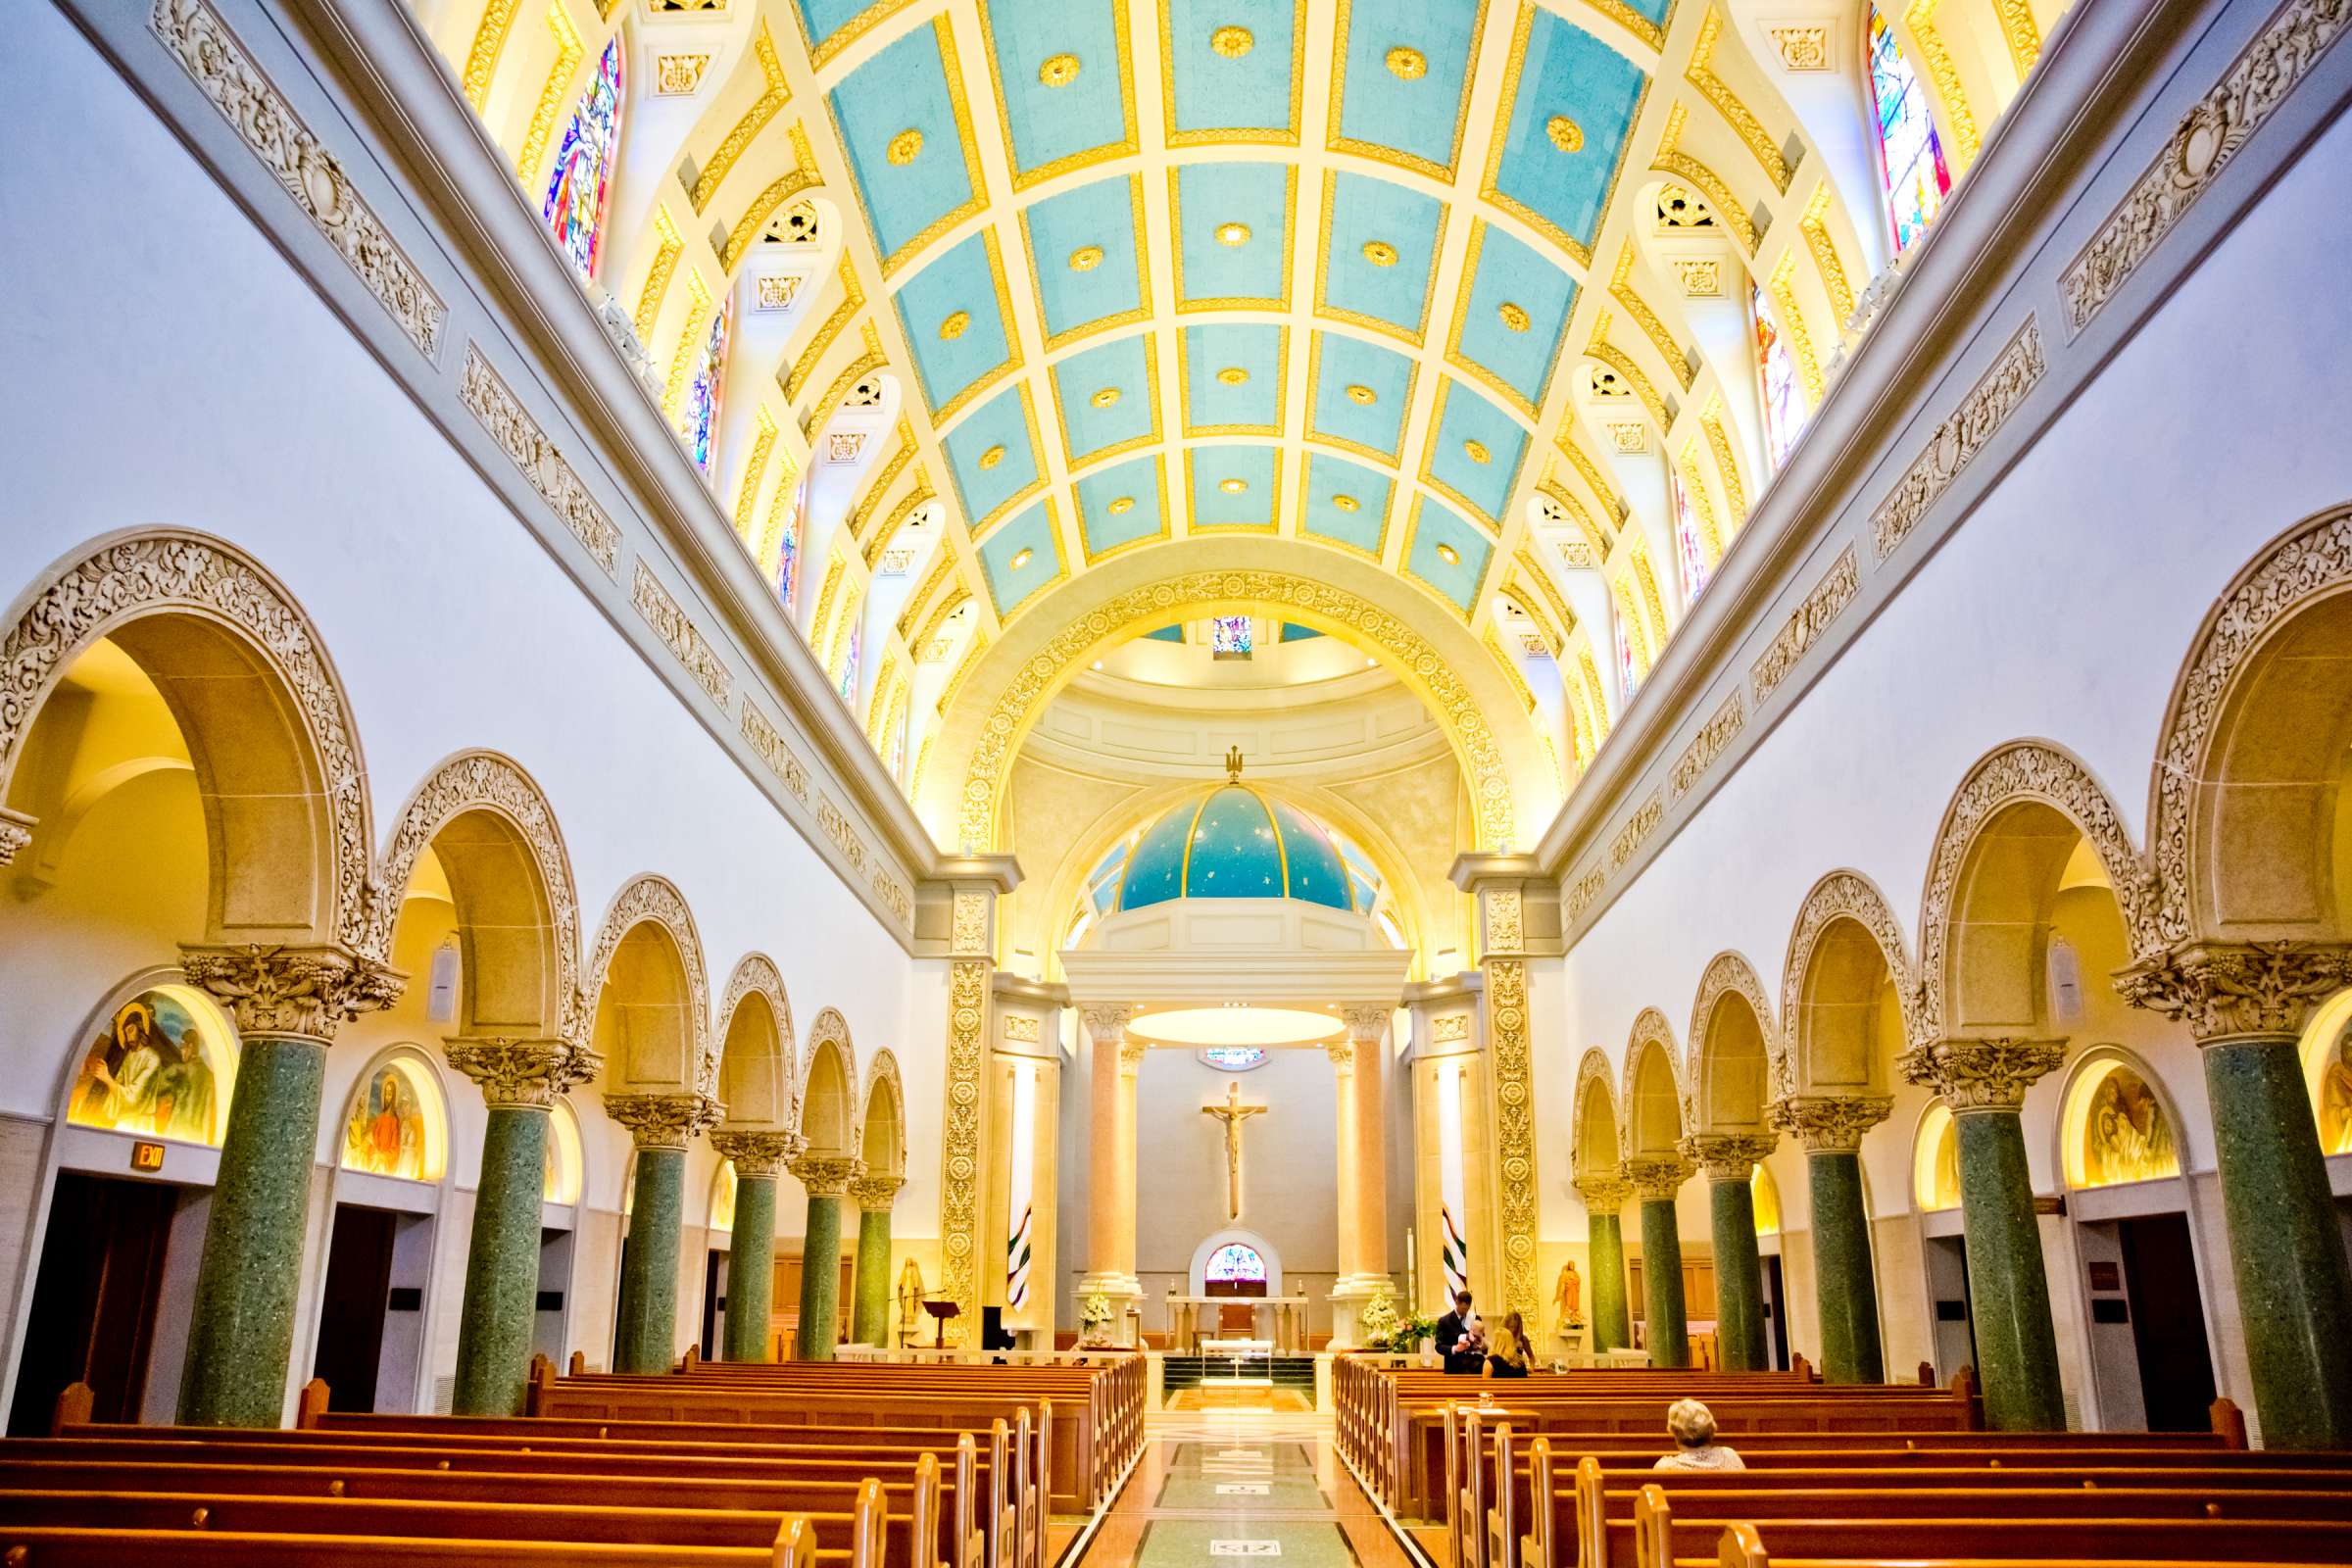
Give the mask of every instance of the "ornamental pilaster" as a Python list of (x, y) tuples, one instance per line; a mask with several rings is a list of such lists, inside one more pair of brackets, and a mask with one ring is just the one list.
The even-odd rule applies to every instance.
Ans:
[(883, 1175), (861, 1175), (848, 1182), (847, 1195), (857, 1202), (862, 1211), (870, 1213), (888, 1210), (894, 1205), (896, 1194), (905, 1186), (905, 1178)]
[(711, 1132), (709, 1139), (713, 1151), (732, 1164), (738, 1179), (773, 1178), (806, 1150), (806, 1140), (800, 1135), (779, 1130), (720, 1127)]
[(452, 1037), (444, 1042), (444, 1054), (451, 1067), (476, 1083), (491, 1107), (550, 1107), (575, 1085), (591, 1081), (603, 1065), (599, 1054), (567, 1040), (494, 1037)]
[(1770, 1155), (1778, 1144), (1778, 1136), (1770, 1133), (1744, 1133), (1740, 1134), (1700, 1134), (1686, 1138), (1680, 1144), (1680, 1152), (1703, 1171), (1710, 1183), (1745, 1183), (1750, 1180), (1755, 1166)]
[(15, 855), (28, 845), (35, 822), (33, 817), (0, 807), (0, 867), (12, 862)]
[(1625, 1161), (1625, 1172), (1635, 1191), (1645, 1201), (1672, 1201), (1683, 1185), (1695, 1173), (1696, 1166), (1677, 1152), (1673, 1154), (1636, 1156)]
[(2352, 984), (2352, 946), (2282, 941), (2234, 944), (2196, 942), (2182, 944), (2116, 973), (2115, 988), (2128, 1003), (2187, 1025), (2198, 1045), (2209, 1046), (2251, 1037), (2299, 1037), (2320, 1001)]
[(188, 980), (229, 1012), (241, 1037), (289, 1036), (329, 1043), (342, 1024), (362, 1013), (390, 1007), (402, 993), (406, 974), (344, 946), (204, 946), (183, 944), (181, 965)]
[(1887, 1118), (1891, 1111), (1892, 1096), (1845, 1096), (1802, 1095), (1775, 1100), (1767, 1108), (1767, 1119), (1772, 1126), (1797, 1138), (1808, 1152), (1856, 1152), (1866, 1131)]
[(792, 1159), (788, 1168), (810, 1198), (847, 1196), (853, 1182), (863, 1176), (863, 1161), (855, 1157), (805, 1155)]
[(644, 1094), (606, 1094), (604, 1102), (609, 1117), (630, 1130), (636, 1148), (640, 1150), (684, 1150), (693, 1137), (710, 1129), (723, 1113), (724, 1106), (712, 1097), (698, 1093), (652, 1093)]
[(1590, 1213), (1616, 1214), (1622, 1209), (1633, 1191), (1631, 1183), (1617, 1172), (1597, 1172), (1578, 1179), (1573, 1185)]
[(1955, 1113), (1979, 1110), (2018, 1110), (2031, 1084), (2058, 1068), (2064, 1060), (2065, 1040), (2028, 1040), (2005, 1037), (1959, 1037), (1936, 1040), (1899, 1055), (1895, 1064), (1907, 1081), (1933, 1089)]

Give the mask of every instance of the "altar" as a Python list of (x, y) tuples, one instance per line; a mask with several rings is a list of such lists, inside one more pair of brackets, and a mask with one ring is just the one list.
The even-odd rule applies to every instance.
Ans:
[[(1306, 1295), (1250, 1297), (1223, 1294), (1165, 1297), (1169, 1314), (1171, 1350), (1198, 1354), (1207, 1343), (1221, 1341), (1238, 1348), (1246, 1344), (1249, 1350), (1284, 1354), (1304, 1354)], [(1250, 1308), (1252, 1326), (1245, 1342), (1219, 1329), (1219, 1319), (1224, 1310)]]

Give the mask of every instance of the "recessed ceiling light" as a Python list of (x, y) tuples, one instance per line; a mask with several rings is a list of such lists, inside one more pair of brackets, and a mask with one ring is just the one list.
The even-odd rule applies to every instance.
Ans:
[(1017, 570), (1026, 566), (1033, 558), (1034, 553), (1032, 549), (1024, 547), (1011, 557), (1009, 564), (1012, 569)]
[(1132, 511), (1135, 504), (1134, 498), (1130, 496), (1122, 496), (1111, 500), (1106, 509), (1110, 515), (1123, 515)]
[(1347, 386), (1347, 396), (1357, 405), (1368, 406), (1377, 401), (1377, 393), (1367, 385), (1357, 383)]
[(1092, 668), (1098, 672), (1103, 668), (1103, 662), (1099, 660), (1092, 662)]
[(1370, 657), (1366, 657), (1364, 661), (1364, 664), (1366, 668), (1370, 668), (1375, 667), (1377, 663), (1377, 659)]
[(1230, 221), (1219, 225), (1215, 231), (1215, 237), (1221, 243), (1230, 247), (1237, 247), (1246, 243), (1250, 237), (1250, 230), (1247, 224), (1236, 221)]
[(1105, 386), (1096, 391), (1090, 400), (1093, 406), (1099, 409), (1106, 409), (1116, 404), (1121, 398), (1121, 390), (1114, 386)]
[(984, 471), (994, 469), (1005, 457), (1005, 449), (1002, 444), (992, 446), (983, 452), (977, 461), (978, 466)]
[(1394, 266), (1398, 258), (1395, 246), (1386, 241), (1376, 239), (1365, 243), (1362, 248), (1362, 254), (1372, 266), (1384, 268)]
[(1386, 67), (1399, 79), (1409, 81), (1419, 78), (1426, 73), (1427, 63), (1423, 53), (1409, 46), (1399, 45), (1390, 49), (1385, 56)]
[(1230, 386), (1238, 386), (1246, 383), (1250, 378), (1250, 373), (1246, 368), (1235, 366), (1229, 366), (1218, 370), (1216, 378), (1220, 383)]
[(1075, 54), (1061, 53), (1052, 56), (1043, 62), (1039, 70), (1039, 79), (1044, 85), (1056, 88), (1065, 86), (1075, 79), (1080, 73), (1080, 61)]
[(1220, 481), (1218, 488), (1225, 493), (1234, 494), (1241, 493), (1247, 489), (1247, 481), (1237, 477), (1230, 477)]
[(920, 153), (924, 144), (922, 132), (918, 128), (908, 127), (893, 137), (886, 147), (886, 159), (893, 167), (903, 167), (912, 162)]
[(1101, 247), (1089, 244), (1078, 248), (1071, 253), (1068, 259), (1068, 267), (1075, 271), (1088, 271), (1099, 266), (1103, 259), (1104, 253)]
[(937, 333), (942, 340), (951, 341), (960, 338), (968, 328), (970, 321), (969, 313), (959, 310), (951, 314), (940, 322)]
[(1483, 466), (1491, 463), (1491, 453), (1485, 445), (1476, 439), (1466, 439), (1463, 444), (1463, 450), (1472, 462)]
[[(1458, 564), (1460, 558), (1455, 548), (1449, 544), (1441, 543), (1437, 547), (1437, 553), (1442, 562), (1448, 566)], [(1015, 558), (1017, 565), (1019, 558)]]

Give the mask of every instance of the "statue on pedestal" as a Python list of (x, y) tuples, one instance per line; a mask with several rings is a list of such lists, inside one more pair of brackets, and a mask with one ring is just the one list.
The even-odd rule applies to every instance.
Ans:
[(1559, 1330), (1564, 1333), (1569, 1330), (1582, 1327), (1581, 1303), (1582, 1282), (1575, 1261), (1571, 1259), (1564, 1262), (1555, 1286), (1554, 1299)]

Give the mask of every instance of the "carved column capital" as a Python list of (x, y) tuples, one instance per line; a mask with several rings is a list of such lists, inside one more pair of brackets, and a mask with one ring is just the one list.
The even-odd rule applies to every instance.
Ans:
[(864, 1169), (862, 1160), (851, 1157), (803, 1154), (790, 1162), (788, 1169), (801, 1183), (809, 1197), (842, 1197), (848, 1194), (853, 1183), (862, 1176)]
[(1345, 1023), (1348, 1040), (1352, 1043), (1378, 1045), (1385, 1037), (1394, 1011), (1392, 1007), (1381, 1005), (1348, 1005), (1341, 1008), (1341, 1015)]
[(1149, 1047), (1145, 1041), (1124, 1038), (1119, 1045), (1119, 1058), (1120, 1070), (1123, 1075), (1131, 1078), (1138, 1075)]
[(191, 983), (225, 1007), (242, 1036), (295, 1036), (328, 1044), (341, 1024), (362, 1013), (388, 1007), (399, 998), (407, 977), (399, 970), (341, 945), (214, 947), (182, 944), (182, 968)]
[(739, 1180), (747, 1178), (773, 1178), (805, 1151), (806, 1141), (800, 1135), (779, 1130), (720, 1126), (710, 1133), (710, 1142), (713, 1150), (733, 1165)]
[(1625, 1161), (1626, 1177), (1644, 1201), (1672, 1200), (1680, 1189), (1695, 1172), (1695, 1164), (1679, 1154), (1636, 1156)]
[(1799, 1138), (1808, 1152), (1856, 1152), (1864, 1134), (1891, 1114), (1891, 1096), (1842, 1096), (1803, 1095), (1775, 1100), (1767, 1108), (1767, 1118), (1771, 1126)]
[(863, 1210), (870, 1212), (887, 1209), (892, 1206), (897, 1193), (905, 1184), (905, 1178), (882, 1175), (862, 1175), (849, 1182), (847, 1193)]
[(494, 1037), (451, 1037), (444, 1042), (444, 1056), (453, 1068), (478, 1084), (489, 1106), (550, 1106), (575, 1085), (591, 1081), (603, 1064), (598, 1054), (566, 1040)]
[(1126, 1026), (1135, 1009), (1129, 1004), (1099, 1004), (1080, 1006), (1079, 1014), (1091, 1041), (1097, 1046), (1117, 1045), (1124, 1040)]
[(1943, 1038), (1906, 1053), (1895, 1063), (1907, 1081), (1934, 1089), (1955, 1113), (1974, 1110), (2018, 1109), (2030, 1085), (2063, 1064), (2065, 1040), (2024, 1040), (2011, 1037)]
[(723, 1113), (724, 1106), (710, 1096), (695, 1093), (651, 1093), (643, 1094), (607, 1094), (604, 1101), (608, 1116), (630, 1130), (637, 1149), (685, 1149), (691, 1138), (710, 1129)]
[(1633, 1191), (1632, 1185), (1619, 1171), (1593, 1172), (1578, 1179), (1572, 1184), (1590, 1212), (1613, 1214), (1621, 1209)]
[(2300, 1036), (2318, 1003), (2352, 983), (2352, 946), (2297, 942), (2258, 942), (2231, 944), (2191, 941), (2117, 972), (2114, 986), (2128, 1003), (2186, 1024), (2199, 1045), (2213, 1045), (2253, 1036)]
[(1326, 1043), (1324, 1048), (1338, 1077), (1351, 1077), (1354, 1071), (1356, 1046), (1353, 1040), (1342, 1039)]
[(37, 819), (17, 811), (0, 807), (0, 865), (7, 865), (12, 861), (15, 855), (28, 844)]
[(1770, 1133), (1744, 1133), (1740, 1134), (1699, 1134), (1684, 1139), (1679, 1147), (1683, 1154), (1702, 1168), (1710, 1182), (1747, 1182), (1755, 1166), (1770, 1155), (1779, 1142), (1777, 1135)]

